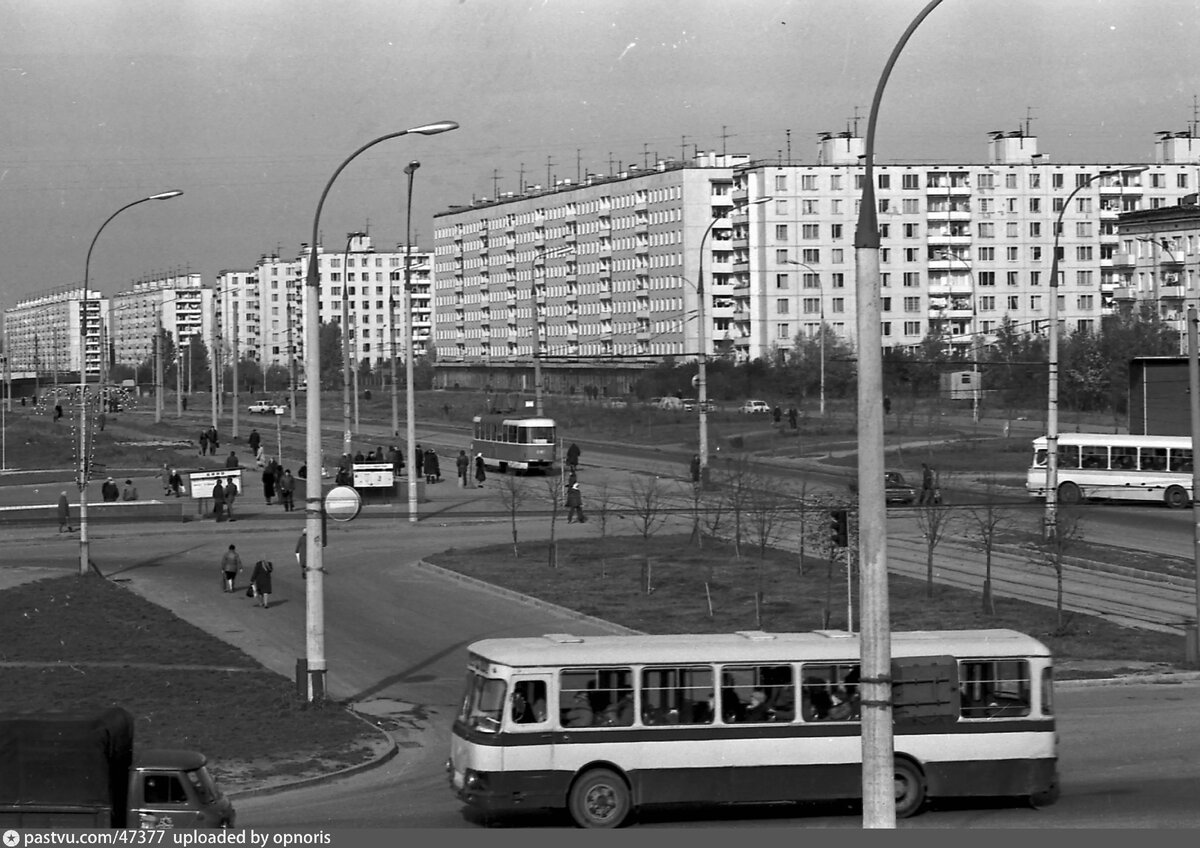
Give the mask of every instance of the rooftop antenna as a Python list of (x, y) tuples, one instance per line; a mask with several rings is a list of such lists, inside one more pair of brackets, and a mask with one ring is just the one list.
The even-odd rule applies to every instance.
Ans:
[(681, 139), (680, 158), (681, 162), (686, 160), (686, 145), (689, 137), (685, 135), (681, 135)]
[(370, 219), (368, 216), (365, 221), (365, 225), (364, 227), (363, 234), (369, 236), (370, 232)]
[(524, 184), (524, 162), (520, 163), (519, 178), (518, 193), (523, 195), (525, 191)]
[[(858, 114), (859, 106), (854, 106), (854, 114), (850, 120), (853, 122), (852, 137), (856, 138), (859, 137), (858, 125), (859, 125), (860, 118)], [(849, 122), (847, 126), (848, 132), (851, 128)]]
[(727, 126), (722, 124), (722, 131), (721, 135), (722, 145), (722, 156), (726, 156), (726, 143), (731, 134), (727, 133)]
[(577, 175), (576, 182), (578, 183), (582, 182), (581, 149), (577, 149)]
[(551, 175), (551, 166), (558, 163), (553, 163), (551, 157), (547, 155), (547, 176), (545, 185), (548, 190), (553, 186)]
[(1200, 127), (1200, 101), (1194, 93), (1193, 98), (1193, 115), (1188, 127), (1188, 138), (1194, 138), (1197, 136), (1197, 132)]
[(498, 185), (499, 181), (499, 174), (498, 169), (493, 169), (493, 179), (492, 177), (493, 185), (493, 200), (498, 199), (499, 195)]
[(643, 170), (648, 169), (648, 144), (644, 142), (643, 147)]
[(791, 139), (791, 130), (786, 128), (785, 133), (786, 137), (787, 159), (788, 166), (792, 166)]
[(1034, 119), (1032, 115), (1033, 107), (1027, 105), (1027, 113), (1024, 124), (1024, 133), (1025, 137), (1032, 137), (1030, 124)]

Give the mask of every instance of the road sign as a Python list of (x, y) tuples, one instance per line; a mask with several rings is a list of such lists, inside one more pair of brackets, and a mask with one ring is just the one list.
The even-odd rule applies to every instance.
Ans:
[(354, 488), (347, 486), (337, 486), (328, 492), (325, 499), (325, 511), (328, 517), (336, 521), (350, 521), (358, 515), (361, 509), (361, 499), (358, 493)]
[(391, 488), (395, 485), (393, 464), (389, 462), (379, 463), (374, 462), (370, 463), (352, 463), (353, 486), (357, 488)]

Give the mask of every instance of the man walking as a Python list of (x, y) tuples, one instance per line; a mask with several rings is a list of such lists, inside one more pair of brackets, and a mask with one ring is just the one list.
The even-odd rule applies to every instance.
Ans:
[(69, 523), (69, 504), (66, 491), (64, 489), (60, 494), (57, 506), (57, 513), (59, 524), (59, 532), (72, 532), (73, 530)]
[(930, 504), (931, 505), (935, 503), (935, 481), (934, 472), (927, 463), (922, 463), (922, 485), (919, 500), (920, 505)]
[(225, 491), (219, 479), (214, 484), (212, 491), (213, 507), (213, 513), (216, 521), (220, 522), (225, 520), (224, 512), (225, 496)]
[(469, 478), (470, 460), (465, 451), (461, 449), (456, 461), (456, 467), (459, 480), (461, 487), (466, 488), (469, 484)]
[(229, 521), (236, 521), (232, 511), (235, 499), (239, 492), (233, 477), (228, 477), (225, 489), (225, 509)]
[(242, 570), (242, 563), (234, 545), (230, 544), (222, 559), (221, 566), (223, 577), (223, 592), (234, 592), (237, 574)]

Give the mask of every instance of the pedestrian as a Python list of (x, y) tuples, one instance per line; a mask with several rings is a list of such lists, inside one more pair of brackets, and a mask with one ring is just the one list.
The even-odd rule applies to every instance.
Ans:
[(307, 531), (305, 527), (299, 536), (295, 549), (295, 553), (296, 559), (301, 571), (302, 579), (306, 579), (307, 575)]
[(460, 451), (456, 461), (456, 468), (459, 480), (460, 486), (464, 488), (468, 487), (469, 479), (470, 460), (464, 449)]
[(112, 477), (108, 477), (101, 488), (102, 499), (106, 502), (114, 502), (120, 499), (120, 491), (117, 485), (114, 481)]
[(258, 468), (262, 468), (266, 465), (265, 450), (261, 445), (255, 453), (255, 463)]
[(578, 465), (581, 451), (577, 444), (572, 443), (567, 451), (567, 463), (568, 467), (571, 471), (575, 471)]
[(582, 507), (582, 498), (578, 483), (569, 484), (566, 495), (567, 517), (567, 523), (573, 523), (577, 521), (582, 524), (586, 522)]
[(354, 463), (363, 463), (366, 461), (363, 452), (360, 448), (356, 453), (353, 459)]
[(261, 437), (256, 429), (252, 429), (252, 430), (248, 437), (248, 442), (252, 455), (256, 455), (261, 443)]
[(285, 469), (279, 479), (277, 486), (280, 499), (285, 511), (294, 511), (294, 497), (295, 481), (289, 469)]
[(186, 396), (181, 399), (182, 410), (187, 412), (188, 400)]
[(935, 503), (935, 479), (933, 469), (926, 463), (922, 463), (922, 485), (919, 500), (920, 505)]
[(170, 494), (176, 497), (182, 497), (182, 477), (176, 469), (172, 469), (170, 473), (169, 482), (169, 488)]
[(160, 477), (163, 490), (163, 497), (170, 496), (171, 492), (170, 479), (170, 470), (168, 465), (164, 462)]
[(701, 479), (701, 465), (700, 456), (697, 454), (693, 456), (690, 465), (690, 473), (693, 484), (698, 484)]
[(61, 404), (56, 404), (54, 408), (54, 412), (53, 421), (55, 423), (63, 417), (63, 410)]
[(433, 448), (425, 450), (424, 467), (427, 483), (433, 484), (441, 480), (439, 459)]
[(208, 454), (209, 445), (208, 430), (206, 429), (201, 432), (199, 437), (200, 447), (200, 455), (204, 456)]
[(219, 479), (215, 481), (212, 491), (213, 513), (216, 521), (220, 522), (225, 520), (224, 510), (225, 496), (225, 491)]
[(424, 475), (424, 452), (422, 449), (420, 444), (418, 443), (415, 448), (415, 456), (416, 474), (419, 478)]
[(335, 479), (335, 484), (339, 486), (349, 486), (353, 483), (352, 460), (350, 454), (343, 454), (339, 464), (337, 473)]
[(238, 574), (243, 568), (240, 556), (237, 552), (235, 544), (230, 544), (222, 558), (221, 565), (223, 580), (223, 591), (228, 593), (235, 591), (235, 581)]
[(240, 464), (239, 460), (237, 459), (236, 452), (232, 451), (225, 461), (225, 465), (226, 469), (235, 469), (239, 468)]
[(486, 479), (486, 472), (484, 459), (482, 453), (477, 453), (474, 461), (475, 469), (475, 478), (478, 486), (482, 487)]
[(270, 506), (275, 495), (276, 485), (275, 470), (273, 464), (268, 464), (264, 469), (261, 476), (262, 485), (266, 504)]
[(215, 456), (219, 446), (219, 441), (218, 432), (215, 426), (210, 426), (208, 433), (211, 452)]
[(98, 417), (99, 430), (102, 431), (105, 429), (106, 421), (106, 414), (103, 412), (101, 412)]
[(788, 415), (790, 427), (794, 430), (798, 429), (798, 411), (794, 406), (789, 408)]
[(138, 493), (136, 488), (133, 484), (132, 480), (127, 479), (125, 482), (125, 486), (121, 494), (121, 501), (138, 501)]
[(59, 532), (73, 532), (73, 528), (70, 526), (69, 519), (70, 515), (69, 508), (69, 504), (66, 491), (64, 489), (60, 494), (57, 506), (57, 512), (59, 524)]
[(773, 419), (776, 424), (780, 423), (782, 418), (782, 409), (780, 406), (776, 405), (772, 411)]
[(225, 509), (227, 517), (229, 521), (236, 521), (233, 512), (233, 505), (239, 491), (232, 476), (226, 478), (227, 480), (225, 488)]
[(272, 579), (273, 565), (269, 560), (260, 560), (255, 563), (251, 578), (251, 583), (254, 590), (253, 594), (261, 599), (261, 608), (269, 608), (269, 598), (272, 591)]
[(396, 446), (392, 445), (389, 449), (389, 460), (392, 465), (394, 478), (400, 477), (404, 467), (403, 456)]

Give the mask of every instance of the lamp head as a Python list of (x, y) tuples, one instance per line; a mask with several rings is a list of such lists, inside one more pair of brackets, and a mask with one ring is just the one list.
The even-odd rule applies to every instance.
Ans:
[(413, 159), (404, 169), (404, 173), (410, 176), (414, 173), (416, 169), (420, 167), (420, 162)]
[(406, 133), (412, 134), (433, 135), (453, 130), (459, 128), (459, 123), (452, 121), (440, 121), (408, 129)]
[(169, 199), (180, 196), (184, 193), (182, 190), (171, 190), (153, 195), (147, 198), (149, 200), (162, 200)]

